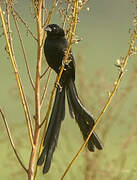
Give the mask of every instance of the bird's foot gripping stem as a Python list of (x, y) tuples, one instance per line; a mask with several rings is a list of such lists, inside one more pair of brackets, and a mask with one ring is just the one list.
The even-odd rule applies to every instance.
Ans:
[(69, 59), (68, 60), (62, 61), (62, 66), (64, 66), (64, 72), (65, 70), (66, 72), (66, 68), (65, 67), (70, 65), (68, 64), (73, 60)]
[(58, 90), (58, 87), (60, 92), (62, 91), (62, 87), (60, 83), (59, 82), (55, 82), (55, 86)]

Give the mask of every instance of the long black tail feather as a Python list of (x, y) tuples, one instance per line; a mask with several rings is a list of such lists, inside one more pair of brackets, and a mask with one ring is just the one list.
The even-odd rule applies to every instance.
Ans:
[[(43, 143), (43, 147), (44, 147), (40, 156), (37, 163), (38, 165), (42, 165), (45, 159), (45, 161), (43, 171), (43, 173), (47, 173), (49, 169), (51, 164), (51, 160), (57, 144), (59, 133), (61, 125), (62, 120), (64, 120), (65, 114), (65, 91), (64, 87), (60, 92), (60, 90), (58, 86), (56, 94), (52, 111), (49, 124), (47, 129), (45, 137)], [(46, 160), (45, 158), (46, 155)]]
[[(59, 87), (58, 86), (57, 90), (51, 115), (48, 127), (46, 133), (43, 143), (43, 149), (37, 163), (38, 165), (42, 165), (44, 162), (43, 173), (47, 173), (50, 168), (51, 162), (57, 143), (59, 135), (62, 120), (64, 120), (65, 114), (65, 89), (64, 87), (61, 91)], [(87, 138), (94, 124), (94, 120), (92, 116), (85, 108), (80, 101), (80, 100), (77, 93), (75, 85), (73, 79), (72, 81), (71, 79), (66, 88), (69, 108), (70, 114), (72, 118), (76, 117), (75, 118), (82, 133), (84, 141)], [(94, 145), (98, 150), (103, 149), (103, 147), (98, 137), (94, 131), (88, 142), (87, 146), (89, 150), (90, 151), (94, 151)]]
[[(94, 120), (92, 116), (85, 108), (80, 101), (80, 100), (77, 93), (75, 85), (73, 80), (70, 80), (70, 81), (68, 85), (66, 91), (67, 89), (67, 96), (70, 102), (71, 106), (71, 112), (72, 114), (72, 109), (75, 116), (75, 118), (78, 124), (83, 136), (84, 141), (88, 136), (91, 130), (94, 125)], [(94, 131), (88, 142), (88, 148), (90, 151), (94, 151), (94, 144), (98, 150), (103, 149), (103, 147), (98, 137)], [(70, 109), (70, 105), (69, 106)]]
[(69, 112), (72, 118), (75, 118), (74, 112), (71, 102), (69, 94), (67, 92), (67, 98), (68, 102)]

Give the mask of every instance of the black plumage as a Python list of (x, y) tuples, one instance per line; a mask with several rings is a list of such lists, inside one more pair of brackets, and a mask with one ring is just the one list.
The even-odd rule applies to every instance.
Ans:
[[(64, 119), (65, 117), (65, 92), (67, 95), (69, 110), (70, 114), (72, 118), (76, 117), (75, 118), (82, 133), (84, 141), (87, 138), (94, 124), (94, 120), (92, 116), (85, 108), (82, 104), (78, 96), (78, 94), (75, 85), (75, 63), (73, 55), (71, 49), (70, 51), (68, 59), (69, 60), (70, 60), (69, 64), (66, 64), (60, 80), (60, 84), (57, 88), (56, 94), (53, 106), (49, 123), (44, 140), (43, 145), (43, 150), (40, 156), (37, 164), (40, 165), (44, 164), (43, 173), (47, 173), (49, 169), (51, 164), (51, 160), (56, 146), (57, 144), (61, 123)], [(44, 51), (47, 62), (50, 67), (58, 74), (59, 74), (65, 54), (66, 49), (67, 51), (68, 44), (67, 39), (66, 41), (64, 30), (57, 25), (55, 24), (49, 24), (45, 29), (46, 32), (47, 30), (47, 37), (45, 41), (44, 47)], [(94, 151), (94, 147), (95, 147), (100, 150), (103, 149), (102, 145), (98, 137), (94, 131), (88, 142), (87, 146), (89, 150), (90, 151)]]

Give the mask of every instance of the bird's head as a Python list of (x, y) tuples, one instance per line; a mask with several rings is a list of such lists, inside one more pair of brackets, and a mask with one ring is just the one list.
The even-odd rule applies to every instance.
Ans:
[(50, 25), (46, 26), (44, 30), (47, 32), (47, 36), (64, 36), (65, 35), (64, 31), (61, 27), (56, 24), (48, 24)]

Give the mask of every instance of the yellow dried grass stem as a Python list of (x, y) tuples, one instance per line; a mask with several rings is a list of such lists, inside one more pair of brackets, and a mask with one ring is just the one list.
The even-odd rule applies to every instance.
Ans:
[(29, 109), (28, 108), (27, 103), (24, 92), (22, 84), (19, 73), (17, 67), (14, 57), (12, 53), (12, 51), (8, 36), (7, 32), (4, 18), (3, 13), (1, 7), (1, 3), (0, 6), (0, 15), (2, 24), (5, 37), (8, 49), (8, 52), (10, 57), (11, 63), (13, 67), (15, 73), (17, 84), (19, 90), (20, 96), (24, 111), (26, 119), (27, 126), (30, 140), (32, 147), (33, 145), (33, 133), (32, 128), (31, 121), (29, 113)]

